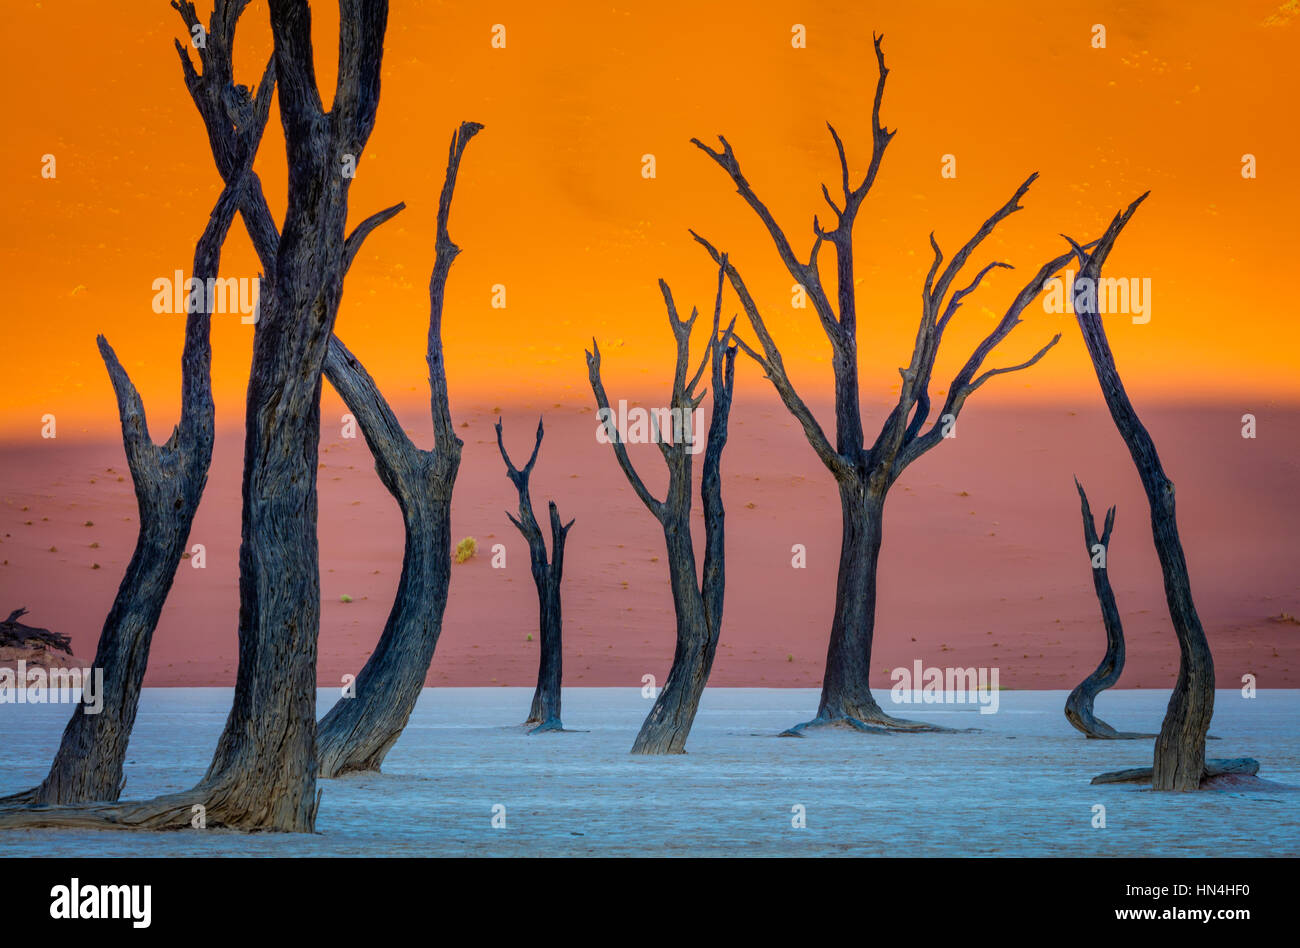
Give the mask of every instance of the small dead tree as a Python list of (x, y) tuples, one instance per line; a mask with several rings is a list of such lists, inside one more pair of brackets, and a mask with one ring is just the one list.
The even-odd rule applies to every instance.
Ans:
[(36, 649), (42, 651), (60, 651), (72, 656), (71, 639), (67, 634), (53, 632), (47, 629), (26, 625), (18, 620), (29, 612), (24, 606), (12, 611), (7, 618), (0, 622), (0, 648)]
[[(869, 688), (883, 510), (888, 490), (912, 462), (956, 432), (957, 418), (968, 397), (994, 376), (1032, 367), (1060, 338), (1059, 333), (1027, 360), (1009, 366), (982, 370), (986, 358), (1021, 321), (1021, 315), (1052, 276), (1073, 258), (1069, 252), (1047, 261), (1016, 295), (1002, 317), (974, 351), (949, 385), (939, 416), (923, 431), (931, 412), (930, 381), (943, 333), (961, 305), (993, 268), (1012, 268), (1004, 262), (987, 263), (964, 288), (954, 289), (954, 281), (974, 252), (1003, 219), (1022, 209), (1019, 202), (1038, 175), (1030, 175), (941, 269), (944, 257), (933, 234), (930, 239), (934, 257), (923, 287), (922, 312), (910, 365), (900, 370), (902, 382), (897, 403), (870, 446), (864, 442), (858, 374), (858, 300), (854, 266), (853, 225), (875, 180), (886, 149), (895, 134), (879, 122), (887, 74), (880, 36), (873, 40), (879, 73), (872, 112), (873, 150), (867, 172), (854, 187), (844, 146), (836, 130), (828, 125), (840, 161), (840, 204), (823, 185), (822, 194), (836, 218), (836, 226), (826, 229), (814, 215), (812, 247), (807, 260), (799, 259), (779, 224), (746, 179), (730, 144), (720, 136), (720, 151), (691, 140), (723, 169), (767, 229), (785, 267), (810, 300), (832, 348), (836, 425), (834, 445), (787, 375), (781, 353), (739, 271), (728, 262), (723, 269), (739, 297), (758, 342), (757, 349), (738, 337), (737, 346), (757, 362), (839, 486), (843, 527), (834, 613), (818, 716), (784, 733), (793, 737), (814, 726), (849, 726), (865, 732), (945, 730), (936, 726), (894, 718), (880, 709)], [(835, 249), (837, 303), (822, 285), (818, 255), (827, 242)], [(710, 242), (692, 232), (717, 264), (725, 258)]]
[[(214, 439), (214, 407), (211, 389), (210, 299), (205, 292), (189, 298), (182, 358), (181, 418), (166, 442), (160, 445), (150, 437), (143, 400), (103, 334), (96, 339), (116, 395), (127, 462), (135, 490), (139, 522), (136, 545), (100, 634), (93, 666), (103, 673), (103, 708), (98, 714), (86, 714), (79, 704), (69, 720), (47, 776), (37, 787), (0, 799), (0, 805), (44, 805), (116, 800), (124, 781), (123, 769), (154, 632), (187, 545), (191, 528), (207, 479)], [(205, 288), (218, 275), (221, 251), (246, 180), (236, 170), (233, 183), (224, 189), (194, 250), (192, 278)], [(265, 122), (271, 93), (265, 85), (259, 93), (256, 112), (262, 126), (251, 130), (250, 161)]]
[[(324, 110), (315, 74), (307, 0), (269, 0), (274, 66), (288, 165), (288, 205), (269, 286), (263, 284), (247, 397), (240, 570), (239, 659), (233, 705), (207, 773), (194, 789), (135, 803), (40, 808), (0, 813), (0, 827), (29, 826), (153, 829), (185, 827), (202, 818), (204, 825), (250, 830), (312, 832), (319, 803), (316, 787), (316, 663), (320, 613), (316, 490), (322, 373), (342, 293), (349, 175), (346, 162), (358, 162), (375, 123), (387, 12), (387, 0), (340, 0), (340, 34), (336, 91), (330, 111)], [(236, 0), (223, 8), (237, 13), (245, 4)]]
[[(676, 363), (669, 408), (673, 430), (669, 442), (661, 424), (655, 423), (655, 439), (668, 468), (669, 482), (664, 501), (652, 495), (633, 466), (600, 377), (600, 352), (596, 342), (586, 355), (589, 380), (616, 459), (638, 497), (661, 524), (664, 533), (676, 621), (676, 647), (670, 673), (632, 747), (632, 754), (682, 753), (716, 654), (723, 610), (725, 569), (724, 514), (721, 492), (720, 466), (733, 394), (736, 347), (731, 344), (735, 320), (720, 334), (722, 291), (727, 264), (725, 254), (721, 257), (710, 339), (696, 372), (688, 378), (690, 335), (699, 313), (695, 308), (688, 319), (680, 319), (667, 283), (658, 281), (676, 343)], [(694, 430), (694, 413), (707, 394), (695, 390), (706, 367), (711, 368), (712, 412), (702, 465), (700, 489), (704, 519), (705, 547), (702, 577), (698, 578), (690, 525), (693, 449), (700, 434)]]
[[(1154, 790), (1191, 791), (1199, 789), (1204, 779), (1223, 773), (1255, 773), (1259, 764), (1251, 759), (1206, 761), (1206, 741), (1214, 704), (1214, 666), (1209, 644), (1194, 605), (1185, 556), (1177, 530), (1174, 484), (1165, 474), (1153, 441), (1131, 403), (1118, 372), (1101, 319), (1099, 303), (1102, 267), (1120, 234), (1146, 197), (1146, 192), (1115, 217), (1092, 250), (1068, 239), (1081, 267), (1074, 285), (1074, 312), (1108, 408), (1134, 462), (1149, 503), (1155, 548), (1162, 568), (1167, 603), (1180, 649), (1179, 672), (1154, 749), (1154, 765), (1150, 775)], [(1093, 782), (1114, 782), (1113, 775), (1104, 775)]]
[(564, 551), (567, 534), (575, 520), (562, 524), (555, 501), (548, 503), (552, 543), (549, 564), (545, 540), (534, 514), (529, 489), (529, 478), (537, 459), (544, 435), (543, 423), (539, 417), (534, 449), (522, 470), (514, 466), (504, 446), (501, 419), (495, 425), (498, 446), (507, 469), (507, 476), (515, 486), (519, 496), (518, 518), (507, 511), (507, 516), (524, 537), (529, 547), (531, 570), (539, 597), (539, 636), (540, 652), (538, 680), (528, 717), (524, 725), (535, 725), (529, 734), (564, 730), (561, 718), (562, 642), (561, 588)]
[(1115, 685), (1121, 676), (1125, 660), (1125, 644), (1122, 623), (1108, 574), (1108, 563), (1110, 540), (1117, 509), (1112, 505), (1107, 512), (1102, 533), (1099, 538), (1086, 493), (1076, 478), (1075, 482), (1080, 497), (1084, 536), (1096, 593), (1101, 609), (1107, 640), (1106, 652), (1099, 666), (1067, 696), (1064, 713), (1071, 725), (1091, 739), (1137, 739), (1150, 738), (1156, 735), (1117, 731), (1094, 715), (1094, 702), (1098, 693)]

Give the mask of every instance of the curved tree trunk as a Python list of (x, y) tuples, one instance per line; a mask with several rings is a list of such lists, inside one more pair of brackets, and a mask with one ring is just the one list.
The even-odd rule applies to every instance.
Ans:
[(460, 458), (459, 440), (450, 451), (421, 452), (409, 441), (396, 417), (366, 370), (336, 336), (330, 343), (324, 373), (355, 416), (374, 457), (379, 477), (401, 507), (405, 532), (403, 567), (394, 603), (376, 647), (355, 681), (355, 697), (340, 699), (318, 724), (317, 753), (321, 778), (333, 778), (349, 772), (378, 771), (386, 754), (401, 734), (421, 692), (440, 634), (451, 574), (450, 506)]
[[(356, 680), (355, 697), (340, 699), (318, 724), (318, 754), (323, 778), (379, 769), (386, 754), (401, 735), (421, 693), (439, 638), (448, 595), (451, 567), (450, 504), (463, 446), (451, 422), (441, 332), (446, 282), (459, 249), (450, 238), (447, 226), (460, 163), (469, 141), (483, 126), (465, 121), (451, 137), (447, 169), (439, 202), (434, 264), (430, 281), (430, 315), (426, 350), (435, 449), (422, 452), (412, 444), (371, 377), (338, 338), (332, 339), (325, 365), (327, 376), (357, 419), (376, 462), (377, 472), (402, 509), (406, 536), (403, 571), (394, 605), (375, 649)], [(350, 235), (345, 255), (345, 272), (367, 234), (402, 208), (402, 204), (369, 217)]]
[(1118, 236), (1144, 198), (1145, 194), (1116, 216), (1092, 253), (1073, 244), (1081, 269), (1075, 284), (1075, 314), (1110, 413), (1131, 454), (1150, 505), (1154, 544), (1161, 564), (1168, 607), (1180, 648), (1180, 670), (1155, 747), (1152, 787), (1157, 790), (1191, 791), (1198, 789), (1207, 772), (1205, 744), (1214, 704), (1214, 668), (1210, 648), (1193, 602), (1185, 558), (1177, 530), (1174, 485), (1165, 475), (1153, 441), (1141, 422), (1122, 384), (1098, 311), (1096, 288), (1105, 261)]
[[(620, 434), (614, 428), (609, 401), (600, 378), (600, 352), (593, 339), (593, 350), (587, 353), (589, 380), (618, 461), (635, 492), (663, 526), (676, 621), (676, 646), (670, 672), (635, 740), (631, 752), (637, 754), (683, 753), (715, 656), (720, 633), (725, 583), (725, 539), (720, 470), (733, 394), (736, 347), (732, 345), (734, 322), (719, 334), (723, 282), (727, 267), (726, 256), (721, 254), (712, 328), (703, 360), (688, 382), (690, 334), (698, 312), (681, 321), (666, 282), (659, 281), (676, 341), (677, 357), (670, 407), (681, 421), (669, 444), (661, 439), (659, 446), (669, 469), (669, 485), (664, 502), (653, 498), (634, 468)], [(701, 487), (706, 545), (702, 579), (698, 580), (690, 527), (692, 475), (692, 446), (699, 433), (692, 431), (694, 412), (704, 397), (694, 392), (706, 366), (710, 365), (713, 397), (711, 420), (702, 466)]]
[(1085, 543), (1091, 567), (1094, 585), (1101, 609), (1107, 638), (1106, 652), (1099, 666), (1067, 696), (1064, 712), (1071, 725), (1091, 739), (1150, 739), (1156, 735), (1117, 731), (1094, 715), (1094, 702), (1098, 693), (1115, 685), (1121, 676), (1125, 660), (1125, 644), (1122, 623), (1108, 576), (1109, 543), (1116, 511), (1114, 505), (1108, 509), (1102, 535), (1098, 536), (1085, 491), (1076, 479), (1075, 483), (1080, 496)]
[(519, 497), (519, 516), (506, 514), (528, 543), (531, 571), (538, 594), (540, 651), (538, 681), (525, 725), (534, 725), (531, 734), (564, 730), (561, 717), (562, 649), (562, 631), (561, 590), (564, 546), (568, 531), (574, 523), (562, 524), (554, 501), (548, 504), (552, 538), (552, 555), (549, 564), (545, 541), (533, 511), (529, 489), (529, 479), (539, 453), (544, 434), (543, 422), (539, 418), (534, 449), (522, 471), (514, 466), (504, 445), (501, 420), (496, 421), (495, 428), (499, 450), (507, 469), (507, 476), (515, 486)]
[[(180, 422), (165, 445), (156, 445), (150, 438), (142, 399), (104, 336), (96, 338), (117, 397), (128, 466), (135, 488), (139, 520), (136, 545), (100, 635), (92, 670), (103, 675), (103, 706), (99, 714), (87, 714), (80, 706), (72, 713), (46, 779), (33, 789), (0, 800), (0, 804), (45, 805), (117, 800), (124, 782), (123, 769), (154, 632), (186, 547), (192, 523), (206, 482), (213, 448), (213, 405), (210, 380), (210, 313), (203, 308), (187, 314), (182, 366), (182, 406)], [(204, 284), (218, 274), (221, 251), (244, 185), (239, 179), (224, 189), (196, 246), (192, 276)]]

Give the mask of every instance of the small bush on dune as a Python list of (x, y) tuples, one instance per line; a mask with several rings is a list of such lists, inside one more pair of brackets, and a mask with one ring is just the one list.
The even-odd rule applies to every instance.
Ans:
[(466, 537), (459, 542), (455, 548), (454, 557), (456, 563), (463, 563), (476, 555), (477, 551), (477, 542), (475, 538), (471, 537)]

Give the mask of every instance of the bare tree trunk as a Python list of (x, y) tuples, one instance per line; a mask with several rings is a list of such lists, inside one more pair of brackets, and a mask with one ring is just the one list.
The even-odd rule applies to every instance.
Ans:
[[(435, 446), (430, 452), (415, 448), (366, 370), (336, 337), (332, 340), (325, 364), (326, 375), (357, 419), (375, 460), (380, 477), (401, 507), (406, 535), (402, 574), (395, 601), (376, 648), (357, 677), (354, 697), (340, 699), (319, 723), (317, 741), (321, 777), (330, 778), (353, 772), (378, 771), (386, 755), (403, 731), (423, 689), (440, 634), (447, 601), (451, 571), (450, 505), (463, 447), (451, 421), (441, 336), (446, 280), (459, 250), (448, 234), (448, 220), (460, 163), (469, 141), (483, 126), (465, 121), (451, 137), (446, 174), (439, 202), (434, 264), (430, 282), (430, 317), (426, 350)], [(402, 209), (400, 204), (367, 218), (349, 237), (345, 257), (345, 270), (370, 231)]]
[(337, 338), (332, 339), (325, 363), (325, 373), (356, 418), (375, 460), (380, 479), (400, 504), (405, 532), (403, 567), (395, 599), (377, 646), (357, 677), (354, 697), (340, 699), (318, 724), (317, 753), (321, 778), (332, 778), (353, 772), (378, 771), (387, 752), (401, 735), (421, 692), (440, 634), (450, 580), (450, 509), (454, 482), (460, 459), (459, 440), (452, 451), (421, 451), (412, 444), (369, 374)]
[[(92, 668), (103, 674), (103, 706), (99, 714), (87, 714), (81, 705), (74, 710), (46, 778), (36, 788), (0, 800), (0, 804), (45, 805), (117, 800), (124, 781), (123, 770), (154, 631), (186, 548), (192, 523), (206, 482), (213, 446), (213, 404), (210, 379), (210, 314), (205, 305), (187, 314), (182, 366), (182, 405), (180, 421), (165, 444), (159, 446), (150, 439), (143, 401), (104, 336), (96, 338), (117, 397), (128, 466), (135, 488), (139, 521), (136, 545), (100, 636)], [(243, 185), (237, 176), (223, 191), (196, 246), (192, 276), (204, 285), (218, 274), (221, 249), (233, 218)]]
[(272, 286), (261, 296), (247, 399), (240, 576), (239, 659), (233, 706), (205, 777), (194, 789), (138, 803), (50, 808), (0, 816), (0, 826), (88, 826), (110, 828), (179, 828), (202, 816), (207, 825), (249, 830), (312, 832), (320, 799), (316, 792), (316, 661), (320, 611), (316, 491), (321, 375), (341, 297), (346, 249), (344, 235), (350, 181), (340, 162), (348, 155), (358, 161), (375, 122), (387, 9), (386, 0), (341, 0), (338, 80), (332, 109), (324, 112), (315, 76), (307, 0), (270, 0), (275, 72), (288, 161), (288, 208), (277, 252)]
[(1152, 738), (1156, 735), (1117, 731), (1094, 715), (1094, 702), (1098, 693), (1115, 685), (1121, 676), (1125, 659), (1125, 643), (1121, 619), (1108, 576), (1109, 545), (1116, 512), (1114, 505), (1108, 509), (1102, 534), (1098, 536), (1085, 491), (1076, 479), (1075, 483), (1080, 497), (1085, 543), (1090, 563), (1094, 586), (1100, 605), (1107, 638), (1106, 652), (1099, 666), (1067, 696), (1064, 713), (1071, 725), (1091, 739), (1137, 739)]
[(496, 421), (497, 443), (511, 481), (519, 494), (519, 516), (507, 515), (529, 544), (531, 572), (538, 592), (540, 652), (537, 686), (525, 725), (535, 725), (530, 734), (564, 730), (561, 717), (562, 631), (561, 590), (564, 548), (567, 534), (574, 521), (562, 525), (555, 502), (548, 502), (552, 538), (552, 554), (549, 562), (544, 538), (533, 511), (529, 490), (529, 478), (538, 456), (544, 432), (540, 418), (533, 452), (522, 471), (513, 465), (504, 446), (501, 420)]
[(1119, 235), (1147, 194), (1142, 195), (1114, 219), (1092, 253), (1071, 241), (1082, 268), (1075, 282), (1075, 314), (1106, 402), (1118, 430), (1132, 456), (1149, 502), (1155, 548), (1162, 567), (1167, 602), (1180, 649), (1179, 673), (1155, 747), (1152, 787), (1157, 790), (1197, 791), (1207, 774), (1206, 738), (1213, 711), (1214, 695), (1214, 668), (1210, 648), (1193, 603), (1186, 563), (1176, 525), (1174, 484), (1166, 477), (1151, 437), (1140, 420), (1124, 389), (1099, 315), (1096, 289), (1103, 265)]
[[(842, 509), (842, 536), (834, 613), (821, 698), (815, 722), (842, 722), (860, 729), (868, 728), (867, 722), (877, 722), (887, 717), (879, 707), (869, 688), (869, 667), (875, 618), (877, 566), (882, 540), (883, 496), (871, 497), (857, 479), (844, 479), (839, 484)], [(800, 727), (786, 732), (790, 736), (798, 735)]]
[[(384, 482), (402, 508), (406, 535), (403, 573), (395, 601), (376, 649), (357, 678), (355, 696), (338, 702), (318, 724), (319, 776), (330, 778), (354, 771), (378, 771), (388, 750), (400, 735), (421, 692), (440, 632), (450, 577), (450, 500), (462, 448), (451, 423), (440, 331), (446, 281), (459, 249), (450, 238), (447, 227), (459, 165), (468, 142), (483, 126), (467, 121), (453, 135), (439, 205), (434, 267), (430, 283), (430, 321), (427, 351), (436, 446), (425, 452), (412, 445), (365, 368), (335, 337), (323, 367), (329, 380), (359, 421)], [(205, 125), (220, 174), (229, 175), (235, 157), (247, 152), (241, 124), (227, 118), (224, 103), (242, 99), (241, 87), (233, 85), (231, 54), (235, 22), (248, 0), (218, 0), (206, 50), (201, 53), (203, 75), (195, 74), (182, 47), (187, 85)], [(275, 275), (281, 239), (255, 174), (239, 206), (252, 242), (267, 275)], [(343, 268), (346, 273), (369, 233), (405, 208), (400, 203), (365, 218), (344, 243)], [(191, 31), (199, 22), (190, 4), (178, 7)], [(274, 58), (267, 73), (274, 77)]]
[[(600, 352), (593, 338), (593, 350), (587, 353), (590, 382), (618, 462), (638, 496), (660, 522), (664, 533), (676, 621), (676, 647), (670, 672), (634, 742), (632, 754), (682, 754), (713, 662), (720, 634), (725, 584), (724, 512), (721, 495), (720, 463), (727, 436), (727, 426), (734, 388), (735, 347), (731, 345), (734, 322), (719, 334), (726, 256), (721, 257), (710, 341), (695, 375), (688, 381), (690, 332), (699, 312), (694, 310), (688, 319), (680, 320), (667, 283), (659, 281), (676, 341), (677, 356), (670, 408), (681, 422), (670, 443), (658, 442), (669, 471), (669, 487), (664, 502), (652, 497), (632, 464), (620, 432), (615, 429), (609, 401), (600, 378)], [(706, 545), (702, 579), (698, 580), (690, 528), (692, 445), (700, 433), (692, 431), (694, 412), (705, 396), (694, 392), (706, 365), (711, 367), (713, 401), (710, 427), (702, 464), (701, 487)]]

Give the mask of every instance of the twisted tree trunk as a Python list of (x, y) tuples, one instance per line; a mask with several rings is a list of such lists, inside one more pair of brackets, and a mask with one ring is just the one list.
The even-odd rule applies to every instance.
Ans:
[(1125, 643), (1122, 625), (1114, 594), (1108, 576), (1109, 543), (1117, 508), (1113, 506), (1107, 510), (1102, 536), (1098, 536), (1085, 491), (1076, 479), (1075, 483), (1080, 497), (1085, 543), (1091, 567), (1094, 585), (1101, 609), (1107, 638), (1106, 652), (1099, 666), (1067, 696), (1064, 713), (1071, 725), (1091, 739), (1150, 739), (1156, 735), (1117, 731), (1094, 715), (1094, 702), (1098, 693), (1115, 685), (1121, 676), (1125, 659)]
[(1155, 548), (1162, 567), (1166, 597), (1180, 652), (1179, 673), (1155, 747), (1152, 785), (1155, 790), (1194, 791), (1208, 774), (1205, 744), (1214, 704), (1214, 666), (1209, 644), (1193, 603), (1186, 562), (1177, 529), (1174, 486), (1164, 473), (1154, 442), (1140, 420), (1124, 388), (1101, 321), (1096, 290), (1103, 265), (1118, 236), (1147, 195), (1143, 194), (1122, 213), (1116, 215), (1092, 253), (1070, 241), (1081, 265), (1075, 284), (1074, 310), (1106, 403), (1118, 430), (1132, 456), (1149, 503)]
[[(670, 673), (631, 748), (634, 754), (683, 753), (714, 658), (720, 634), (725, 582), (724, 512), (721, 495), (720, 465), (734, 388), (735, 346), (731, 345), (735, 320), (719, 335), (723, 281), (727, 269), (726, 256), (721, 254), (712, 330), (701, 364), (688, 382), (690, 333), (699, 311), (681, 321), (666, 282), (659, 281), (676, 342), (677, 358), (670, 407), (680, 424), (670, 443), (658, 440), (669, 471), (669, 485), (664, 502), (654, 499), (633, 467), (621, 434), (614, 427), (612, 411), (600, 377), (600, 353), (596, 343), (587, 355), (590, 382), (616, 458), (636, 493), (663, 526), (676, 621), (676, 646)], [(690, 527), (692, 446), (699, 433), (692, 431), (694, 412), (705, 396), (694, 392), (707, 364), (711, 369), (713, 403), (710, 426), (702, 464), (701, 487), (706, 545), (702, 577), (698, 581)]]
[(537, 685), (525, 725), (535, 725), (529, 734), (564, 730), (561, 717), (562, 652), (562, 631), (561, 590), (564, 548), (567, 534), (574, 521), (562, 525), (554, 500), (548, 504), (552, 539), (552, 554), (549, 564), (545, 541), (533, 511), (529, 490), (529, 478), (543, 439), (543, 424), (539, 418), (534, 450), (524, 468), (520, 470), (513, 465), (504, 446), (501, 420), (496, 421), (497, 444), (507, 468), (507, 474), (519, 493), (519, 516), (507, 515), (526, 540), (529, 547), (531, 572), (538, 592), (540, 653)]
[[(182, 365), (182, 404), (180, 421), (165, 444), (155, 445), (149, 434), (143, 401), (103, 334), (96, 339), (116, 394), (128, 467), (134, 484), (139, 520), (136, 545), (101, 633), (92, 667), (103, 674), (103, 706), (99, 714), (87, 714), (81, 705), (72, 714), (46, 778), (35, 788), (1, 799), (0, 805), (53, 805), (117, 800), (124, 782), (123, 771), (154, 631), (187, 545), (189, 534), (206, 482), (213, 446), (213, 404), (210, 379), (210, 314), (205, 305), (187, 313)], [(237, 207), (243, 183), (236, 174), (235, 182), (224, 189), (195, 248), (192, 277), (204, 285), (218, 274), (221, 250)]]

